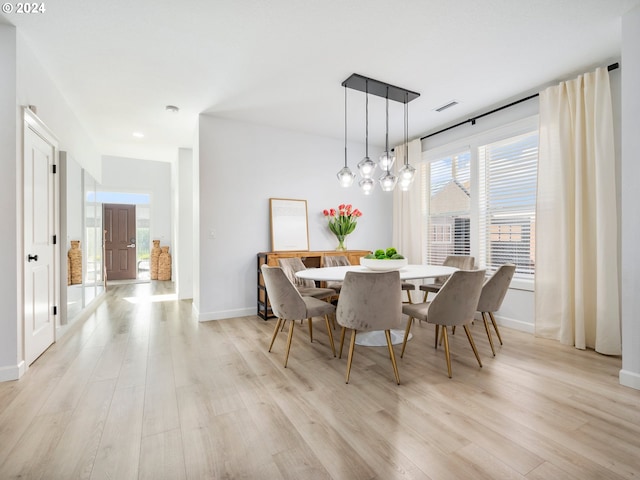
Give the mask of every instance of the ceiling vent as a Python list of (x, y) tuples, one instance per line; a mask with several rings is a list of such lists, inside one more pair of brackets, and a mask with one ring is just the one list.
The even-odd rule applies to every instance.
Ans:
[(451, 100), (445, 104), (435, 109), (435, 111), (440, 112), (441, 112), (458, 104), (460, 102), (454, 101), (456, 100)]

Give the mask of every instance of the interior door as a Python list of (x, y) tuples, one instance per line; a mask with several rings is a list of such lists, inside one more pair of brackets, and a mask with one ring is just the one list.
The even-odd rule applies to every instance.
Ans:
[(136, 226), (135, 205), (115, 204), (104, 204), (105, 254), (105, 264), (107, 279), (114, 280), (136, 279)]
[(24, 148), (23, 166), (24, 170), (24, 332), (25, 360), (28, 365), (38, 358), (55, 340), (55, 324), (57, 289), (56, 218), (56, 181), (57, 141), (36, 118), (25, 109)]

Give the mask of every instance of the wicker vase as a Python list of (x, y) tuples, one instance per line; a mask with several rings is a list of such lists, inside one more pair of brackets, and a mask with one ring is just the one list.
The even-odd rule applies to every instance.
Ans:
[(157, 279), (162, 281), (171, 280), (171, 257), (168, 246), (161, 247), (161, 252), (158, 259), (158, 270)]
[(150, 280), (158, 280), (158, 266), (159, 256), (161, 252), (160, 244), (160, 240), (153, 240), (153, 246), (151, 250), (150, 259)]
[(71, 247), (68, 253), (68, 257), (70, 266), (70, 284), (82, 284), (82, 253), (80, 247), (80, 240), (71, 240)]

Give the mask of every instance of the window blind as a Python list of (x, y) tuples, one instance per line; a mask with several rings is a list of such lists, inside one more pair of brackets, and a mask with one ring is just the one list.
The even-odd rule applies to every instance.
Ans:
[(479, 175), (479, 211), (480, 257), (488, 271), (496, 270), (502, 263), (513, 263), (517, 266), (516, 275), (521, 278), (533, 278), (535, 266), (535, 212), (538, 146), (538, 131), (527, 133), (478, 147)]
[(447, 156), (427, 164), (424, 173), (425, 177), (422, 185), (429, 185), (425, 192), (426, 230), (425, 235), (427, 242), (423, 256), (428, 264), (441, 264), (448, 255), (470, 255), (470, 243), (471, 235), (470, 224), (471, 198), (470, 191), (471, 187), (470, 150), (465, 150), (453, 155)]

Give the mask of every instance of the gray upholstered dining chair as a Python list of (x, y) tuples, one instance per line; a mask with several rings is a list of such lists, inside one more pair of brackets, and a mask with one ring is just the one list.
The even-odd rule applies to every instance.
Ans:
[(336, 320), (342, 327), (340, 343), (340, 356), (341, 358), (346, 328), (352, 329), (345, 380), (348, 384), (354, 352), (357, 332), (384, 331), (396, 382), (400, 384), (399, 374), (390, 334), (390, 330), (399, 327), (402, 317), (402, 303), (399, 271), (381, 273), (365, 272), (346, 272), (336, 312)]
[[(448, 266), (457, 268), (460, 270), (472, 270), (474, 267), (475, 259), (473, 256), (457, 255), (448, 255), (442, 263), (443, 266)], [(433, 283), (422, 285), (418, 288), (425, 292), (424, 295), (423, 302), (426, 302), (428, 297), (429, 292), (437, 293), (444, 283), (448, 278), (448, 276), (441, 276), (434, 279)]]
[(286, 276), (303, 297), (308, 296), (321, 299), (330, 299), (336, 295), (336, 291), (329, 288), (318, 288), (313, 280), (301, 279), (296, 276), (295, 273), (306, 269), (306, 267), (300, 258), (296, 257), (295, 257), (277, 259), (279, 264)]
[[(323, 262), (325, 267), (329, 267), (346, 266), (351, 265), (347, 257), (343, 255), (325, 255), (323, 258)], [(342, 282), (334, 281), (326, 281), (326, 287), (335, 290), (339, 294), (342, 286)]]
[(285, 275), (281, 267), (262, 265), (261, 269), (266, 289), (270, 300), (272, 311), (276, 315), (277, 320), (268, 351), (270, 352), (281, 327), (286, 321), (290, 320), (284, 363), (286, 369), (296, 320), (308, 320), (310, 341), (313, 342), (312, 317), (324, 316), (330, 344), (334, 357), (336, 356), (335, 347), (328, 316), (335, 313), (335, 306), (330, 303), (311, 297), (303, 297)]
[(478, 303), (477, 310), (481, 313), (485, 328), (493, 355), (495, 356), (495, 352), (492, 338), (486, 315), (488, 314), (498, 337), (501, 346), (503, 343), (497, 324), (492, 313), (499, 310), (502, 304), (516, 269), (515, 264), (503, 264), (498, 269), (484, 284), (482, 290)]
[(413, 303), (413, 301), (411, 295), (411, 291), (417, 290), (416, 289), (416, 285), (410, 282), (401, 282), (401, 291), (406, 291), (407, 295), (407, 302), (402, 302), (405, 303)]
[(448, 337), (446, 327), (451, 326), (462, 325), (480, 367), (482, 364), (470, 331), (468, 325), (473, 319), (481, 292), (485, 274), (485, 270), (478, 270), (468, 271), (460, 270), (453, 273), (430, 302), (403, 305), (402, 311), (409, 317), (405, 332), (401, 354), (403, 357), (413, 318), (424, 320), (429, 323), (435, 324), (435, 346), (438, 347), (438, 339), (439, 327), (443, 326), (442, 330), (448, 374), (449, 378), (452, 376)]

